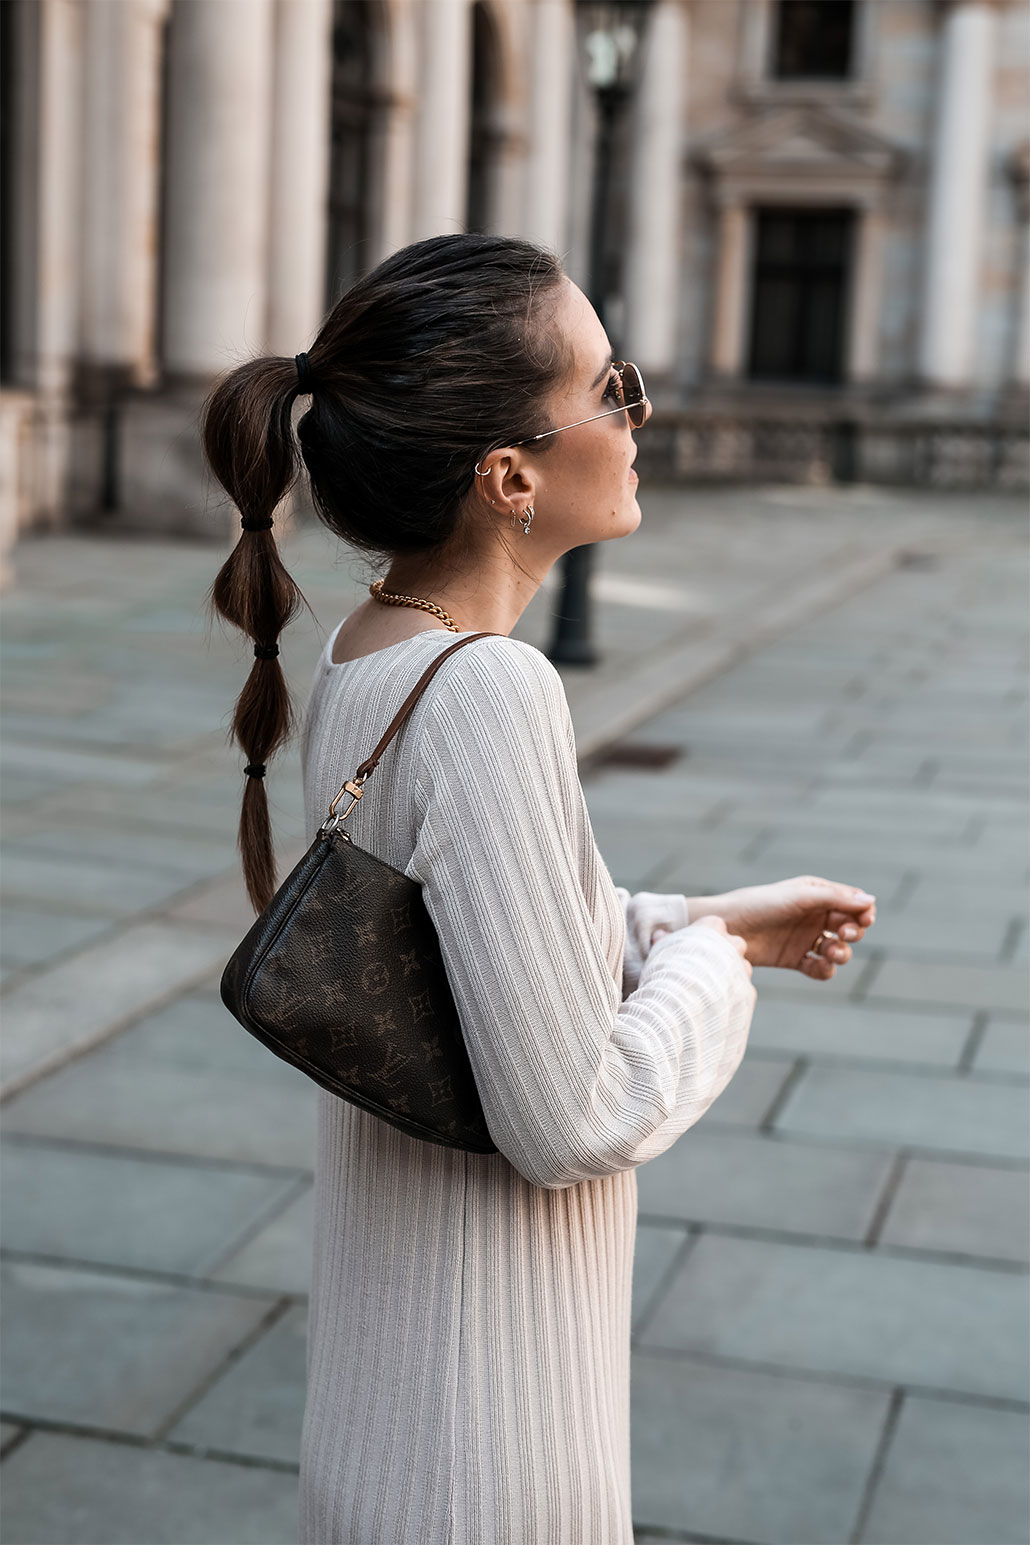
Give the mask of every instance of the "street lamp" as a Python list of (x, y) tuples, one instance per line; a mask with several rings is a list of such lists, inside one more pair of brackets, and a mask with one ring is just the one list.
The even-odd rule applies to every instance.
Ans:
[[(612, 171), (618, 148), (617, 131), (638, 84), (646, 28), (654, 0), (576, 0), (577, 26), (587, 79), (597, 108), (589, 236), (588, 295), (612, 340), (615, 357), (621, 354), (622, 307), (621, 302), (621, 241), (612, 241), (610, 215)], [(594, 544), (585, 544), (564, 554), (562, 590), (548, 656), (555, 664), (594, 665), (599, 659), (591, 640), (590, 576)]]

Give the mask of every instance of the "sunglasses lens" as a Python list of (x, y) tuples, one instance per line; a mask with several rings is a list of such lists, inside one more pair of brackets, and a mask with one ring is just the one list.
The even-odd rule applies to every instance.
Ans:
[(642, 378), (638, 369), (634, 364), (627, 362), (624, 367), (622, 375), (622, 385), (626, 411), (632, 427), (641, 428), (646, 420), (646, 401)]

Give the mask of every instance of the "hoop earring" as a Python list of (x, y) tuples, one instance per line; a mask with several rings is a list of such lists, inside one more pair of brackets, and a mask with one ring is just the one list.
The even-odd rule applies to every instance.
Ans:
[(490, 469), (482, 470), (480, 468), (478, 460), (474, 467), (474, 472), (476, 476), (484, 477), (488, 474)]

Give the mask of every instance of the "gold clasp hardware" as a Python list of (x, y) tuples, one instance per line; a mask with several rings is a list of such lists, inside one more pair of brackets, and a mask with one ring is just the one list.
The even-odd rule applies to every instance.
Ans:
[[(366, 772), (355, 780), (347, 779), (330, 805), (328, 815), (320, 830), (326, 832), (331, 831), (344, 819), (348, 816), (362, 796), (362, 786), (370, 774)], [(352, 796), (351, 802), (343, 812), (337, 813), (336, 807), (346, 792)]]

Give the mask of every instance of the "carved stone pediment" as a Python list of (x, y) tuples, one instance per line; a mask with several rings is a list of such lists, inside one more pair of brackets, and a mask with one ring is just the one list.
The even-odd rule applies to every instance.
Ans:
[(828, 196), (839, 196), (845, 201), (869, 204), (877, 202), (886, 184), (898, 174), (907, 156), (903, 147), (841, 113), (819, 106), (794, 106), (761, 112), (695, 148), (693, 162), (712, 177), (718, 202), (748, 200), (759, 197), (824, 202)]

